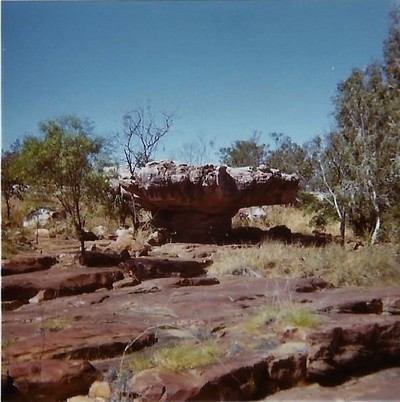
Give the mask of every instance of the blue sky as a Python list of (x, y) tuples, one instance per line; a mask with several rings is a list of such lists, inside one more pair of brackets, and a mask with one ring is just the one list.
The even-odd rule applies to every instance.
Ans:
[[(215, 140), (217, 150), (239, 139), (248, 139), (255, 130), (262, 132), (261, 141), (269, 143), (268, 132), (282, 132), (300, 144), (334, 128), (332, 99), (338, 82), (346, 78), (354, 67), (362, 67), (382, 57), (382, 46), (387, 33), (387, 16), (393, 0), (295, 0), (211, 1), (189, 1), (35, 2), (2, 2), (2, 148), (7, 148), (18, 138), (37, 133), (38, 123), (49, 118), (72, 113), (94, 120), (97, 135), (109, 136), (122, 131), (122, 115), (128, 111), (149, 104), (156, 115), (163, 111), (175, 111), (176, 115), (172, 132), (168, 135), (155, 156), (159, 158), (179, 155), (182, 146), (198, 137)], [(210, 162), (218, 162), (218, 156), (210, 155)]]

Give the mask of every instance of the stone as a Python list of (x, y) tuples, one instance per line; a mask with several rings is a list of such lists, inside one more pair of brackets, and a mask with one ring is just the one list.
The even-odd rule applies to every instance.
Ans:
[(122, 288), (135, 286), (141, 283), (136, 277), (130, 277), (114, 282), (113, 284), (113, 288), (116, 289)]
[(120, 267), (140, 280), (177, 276), (185, 278), (203, 275), (206, 273), (205, 269), (213, 262), (209, 260), (197, 260), (193, 259), (189, 260), (175, 258), (163, 259), (152, 257), (138, 257), (127, 260), (120, 264)]
[(307, 365), (309, 378), (313, 380), (322, 381), (339, 381), (346, 378), (351, 373), (360, 373), (373, 366), (378, 367), (384, 364), (397, 363), (400, 361), (400, 321), (396, 320), (388, 320), (383, 323), (371, 323), (335, 326), (334, 325), (312, 333), (308, 335), (307, 340), (309, 344), (308, 359)]
[(216, 285), (220, 283), (220, 282), (217, 278), (211, 277), (208, 277), (204, 278), (186, 278), (178, 280), (173, 286), (175, 287), (196, 286), (205, 286)]
[(294, 201), (298, 190), (299, 180), (296, 176), (282, 173), (277, 170), (264, 167), (254, 168), (250, 167), (236, 168), (214, 165), (190, 166), (169, 161), (150, 162), (144, 167), (136, 171), (132, 179), (121, 179), (119, 183), (127, 191), (131, 192), (142, 207), (151, 211), (153, 218), (153, 225), (158, 228), (167, 230), (171, 235), (174, 241), (187, 241), (207, 242), (224, 241), (231, 231), (232, 218), (240, 208), (246, 207), (279, 204), (287, 204)]
[[(400, 286), (344, 287), (336, 288), (319, 278), (277, 278), (221, 276), (218, 284), (208, 271), (207, 262), (222, 248), (229, 250), (244, 246), (169, 243), (151, 250), (151, 257), (129, 260), (127, 272), (143, 269), (145, 280), (141, 285), (125, 287), (113, 286), (127, 274), (123, 267), (103, 268), (89, 268), (75, 265), (72, 257), (47, 270), (2, 277), (6, 299), (16, 295), (26, 303), (44, 289), (40, 303), (19, 305), (18, 310), (9, 311), (5, 308), (2, 314), (2, 377), (3, 395), (17, 392), (10, 371), (10, 364), (52, 360), (87, 360), (104, 375), (111, 370), (131, 377), (132, 358), (151, 356), (155, 351), (189, 341), (197, 348), (209, 342), (217, 347), (218, 357), (206, 366), (176, 372), (166, 371), (159, 368), (137, 374), (135, 386), (129, 398), (133, 400), (147, 394), (149, 400), (258, 400), (290, 386), (300, 390), (304, 383), (316, 381), (328, 385), (337, 384), (354, 375), (365, 375), (365, 370), (372, 372), (399, 362), (400, 316)], [(257, 327), (248, 325), (264, 310), (285, 309), (293, 305), (317, 315), (317, 325), (308, 327), (289, 322), (284, 314), (261, 319)], [(124, 390), (118, 377), (110, 383), (113, 400), (123, 400), (129, 394), (115, 393)], [(104, 402), (101, 397), (80, 396), (81, 401)], [(382, 391), (394, 392), (398, 378), (394, 376), (392, 386)], [(77, 390), (75, 395), (87, 395), (89, 386), (82, 390)], [(339, 387), (335, 387), (336, 397), (344, 395)], [(80, 245), (75, 241), (71, 250), (76, 251)], [(58, 387), (69, 387), (61, 380)], [(47, 300), (47, 290), (52, 298)]]
[(35, 238), (50, 238), (50, 230), (45, 228), (38, 228), (40, 229), (36, 229), (34, 233)]
[(42, 255), (44, 256), (19, 257), (15, 257), (9, 260), (2, 260), (1, 265), (2, 263), (2, 276), (13, 275), (25, 273), (45, 270), (49, 269), (58, 262), (57, 257), (48, 255)]
[(306, 384), (292, 389), (282, 390), (263, 399), (265, 401), (357, 401), (398, 401), (400, 393), (400, 367), (395, 367), (386, 369), (360, 377), (353, 377), (344, 383), (334, 386), (322, 386), (318, 384)]
[(60, 270), (52, 269), (45, 271), (49, 274), (43, 277), (35, 275), (35, 272), (16, 275), (10, 275), (2, 278), (2, 301), (18, 300), (24, 303), (28, 303), (30, 299), (36, 296), (41, 291), (45, 291), (47, 300), (66, 295), (71, 295), (86, 292), (91, 292), (103, 287), (112, 288), (113, 283), (124, 278), (123, 271), (117, 268), (85, 268), (65, 270)]
[(98, 238), (99, 239), (104, 239), (106, 235), (107, 231), (106, 227), (104, 225), (100, 225), (93, 228), (92, 231)]
[(34, 228), (43, 227), (47, 225), (55, 219), (64, 219), (66, 216), (65, 212), (55, 211), (49, 208), (45, 207), (40, 207), (30, 212), (24, 219), (23, 222), (23, 228)]
[(121, 255), (116, 253), (105, 253), (100, 251), (96, 251), (86, 250), (84, 254), (79, 253), (79, 261), (82, 265), (90, 267), (107, 267), (118, 266), (122, 259)]
[(102, 398), (106, 400), (108, 400), (111, 396), (111, 391), (109, 383), (106, 381), (95, 381), (90, 387), (88, 396), (92, 398)]
[[(54, 402), (59, 401), (80, 393), (87, 393), (90, 385), (101, 375), (88, 361), (64, 360), (58, 360), (52, 359), (48, 360), (21, 362), (16, 362), (11, 364), (8, 369), (8, 374), (12, 382), (13, 388), (6, 393), (13, 398), (17, 400)], [(4, 396), (7, 401), (7, 395), (2, 395)]]

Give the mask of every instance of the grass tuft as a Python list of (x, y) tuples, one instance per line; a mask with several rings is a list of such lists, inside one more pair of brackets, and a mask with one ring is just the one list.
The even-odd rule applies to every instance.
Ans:
[(168, 369), (172, 371), (179, 371), (198, 368), (211, 364), (223, 354), (223, 350), (215, 342), (207, 341), (201, 342), (185, 341), (178, 344), (162, 347), (154, 350), (151, 355), (137, 354), (134, 355), (130, 363), (130, 368), (136, 373), (154, 367), (160, 367)]

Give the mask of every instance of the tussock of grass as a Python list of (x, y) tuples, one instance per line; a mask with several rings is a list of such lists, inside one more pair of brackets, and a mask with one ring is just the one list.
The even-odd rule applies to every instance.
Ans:
[(135, 354), (130, 363), (130, 367), (135, 373), (154, 367), (160, 367), (175, 371), (179, 371), (203, 367), (213, 363), (219, 357), (223, 355), (223, 350), (215, 342), (207, 341), (198, 343), (191, 341), (186, 341), (175, 345), (162, 347), (154, 350), (150, 356)]
[(317, 314), (312, 312), (301, 306), (289, 302), (282, 305), (271, 306), (263, 309), (251, 317), (250, 317), (248, 321), (243, 324), (243, 327), (246, 332), (253, 332), (259, 328), (269, 324), (278, 325), (276, 324), (289, 325), (295, 327), (310, 328), (314, 328), (320, 324), (320, 318)]
[(238, 270), (248, 268), (265, 277), (272, 278), (310, 277), (311, 276), (320, 277), (337, 286), (349, 285), (360, 286), (400, 284), (400, 256), (398, 250), (395, 246), (383, 245), (377, 245), (373, 247), (366, 247), (356, 251), (333, 244), (327, 246), (323, 248), (304, 248), (293, 245), (285, 245), (277, 243), (266, 243), (258, 248), (250, 248), (222, 251), (216, 255), (214, 263), (209, 269), (210, 273), (217, 276), (229, 275)]
[(70, 327), (71, 326), (71, 322), (67, 320), (60, 318), (55, 318), (51, 319), (48, 319), (44, 321), (40, 324), (39, 329), (50, 332), (56, 332)]

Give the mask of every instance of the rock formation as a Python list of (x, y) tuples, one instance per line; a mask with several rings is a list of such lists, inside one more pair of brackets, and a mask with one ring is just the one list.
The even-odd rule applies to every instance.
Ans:
[(173, 239), (177, 241), (195, 241), (199, 242), (222, 241), (230, 234), (232, 217), (243, 207), (280, 204), (287, 204), (293, 202), (297, 193), (299, 180), (295, 175), (284, 174), (277, 170), (264, 167), (254, 168), (250, 167), (234, 168), (213, 165), (193, 166), (166, 161), (148, 163), (145, 167), (139, 169), (131, 179), (120, 180), (120, 185), (126, 190), (132, 193), (139, 205), (151, 211), (153, 218), (153, 224), (158, 228), (165, 228), (170, 232)]

